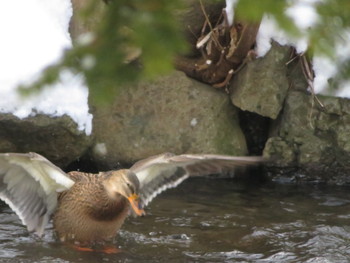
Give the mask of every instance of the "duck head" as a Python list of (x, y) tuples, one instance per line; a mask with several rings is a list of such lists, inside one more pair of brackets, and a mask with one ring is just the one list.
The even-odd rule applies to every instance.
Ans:
[(136, 215), (140, 216), (145, 214), (144, 210), (141, 208), (140, 201), (138, 196), (140, 185), (139, 181), (136, 175), (131, 171), (127, 169), (122, 169), (120, 170), (107, 172), (107, 177), (103, 184), (110, 198), (117, 199), (119, 195), (124, 196), (129, 202), (133, 211), (134, 211)]

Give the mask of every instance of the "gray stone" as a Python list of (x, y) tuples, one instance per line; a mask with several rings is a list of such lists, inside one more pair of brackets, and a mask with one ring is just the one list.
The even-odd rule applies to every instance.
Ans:
[(288, 62), (290, 54), (290, 47), (284, 47), (274, 42), (271, 49), (264, 57), (248, 62), (242, 70), (235, 75), (230, 88), (231, 94), (231, 99), (233, 104), (241, 109), (256, 113), (260, 115), (274, 119), (276, 119), (281, 109), (288, 90), (289, 84), (287, 77), (287, 68), (286, 63)]
[(288, 145), (286, 141), (285, 141), (280, 137), (271, 137), (266, 141), (264, 152), (265, 150), (265, 157), (276, 160), (274, 162), (274, 163), (279, 165), (280, 166), (288, 166), (295, 162), (296, 160), (296, 154), (293, 146)]
[(165, 152), (172, 152), (177, 154), (186, 153), (213, 153), (243, 155), (247, 153), (245, 138), (239, 127), (236, 109), (231, 105), (227, 95), (204, 84), (190, 79), (180, 72), (174, 72), (170, 75), (161, 77), (155, 81), (147, 83), (140, 83), (132, 87), (123, 87), (111, 106), (94, 106), (93, 133), (95, 144), (91, 152), (92, 158), (97, 162), (107, 168), (115, 167), (117, 160), (123, 163), (130, 163), (148, 156)]
[(90, 145), (91, 139), (83, 132), (78, 131), (77, 126), (73, 120), (69, 116), (55, 117), (51, 117), (39, 114), (35, 116), (22, 119), (20, 119), (10, 114), (0, 114), (0, 152), (36, 152), (41, 154), (57, 165), (64, 167), (81, 156), (87, 149)]
[(315, 102), (312, 101), (313, 97), (305, 92), (295, 91), (290, 91), (286, 100), (282, 116), (275, 122), (275, 126), (273, 131), (274, 137), (270, 138), (264, 150), (264, 155), (276, 158), (272, 166), (280, 167), (294, 166), (302, 176), (300, 180), (335, 183), (339, 184), (350, 183), (350, 115), (343, 109), (347, 109), (346, 104), (350, 104), (350, 100), (332, 97), (318, 96), (320, 100), (325, 107), (323, 108)]
[(337, 145), (341, 145), (345, 152), (350, 152), (350, 115), (346, 115), (341, 118), (341, 122), (339, 123), (338, 127), (335, 128), (336, 137), (336, 141)]

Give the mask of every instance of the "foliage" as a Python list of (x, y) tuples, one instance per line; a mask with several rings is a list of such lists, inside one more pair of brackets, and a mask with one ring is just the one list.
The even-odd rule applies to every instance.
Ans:
[[(172, 69), (172, 59), (175, 54), (185, 50), (185, 44), (176, 16), (176, 11), (180, 10), (183, 5), (180, 0), (119, 0), (110, 2), (101, 10), (102, 1), (90, 1), (81, 18), (86, 20), (97, 16), (92, 27), (92, 33), (86, 35), (75, 43), (74, 48), (66, 52), (62, 61), (55, 65), (50, 66), (39, 80), (30, 88), (21, 88), (22, 92), (26, 93), (41, 89), (44, 84), (50, 84), (57, 80), (60, 70), (68, 68), (76, 73), (83, 73), (90, 90), (90, 96), (99, 102), (103, 102), (111, 98), (125, 82), (142, 78), (152, 78), (158, 74), (162, 74)], [(127, 58), (133, 53), (140, 54), (133, 63), (126, 63)]]
[[(159, 74), (163, 74), (172, 68), (173, 56), (185, 50), (185, 43), (177, 13), (191, 1), (177, 0), (110, 0), (101, 13), (101, 9), (96, 5), (101, 5), (102, 1), (92, 1), (86, 11), (84, 20), (97, 15), (99, 21), (94, 27), (91, 41), (78, 41), (72, 49), (67, 51), (62, 61), (56, 65), (51, 66), (39, 81), (32, 86), (31, 90), (39, 90), (44, 84), (54, 82), (57, 78), (59, 72), (63, 69), (69, 68), (75, 72), (84, 74), (90, 90), (90, 95), (99, 101), (104, 101), (112, 98), (111, 94), (116, 93), (123, 83), (142, 78), (151, 78)], [(331, 57), (335, 52), (335, 43), (341, 39), (345, 30), (349, 30), (350, 22), (350, 0), (314, 0), (320, 17), (318, 23), (306, 32), (300, 31), (290, 18), (283, 11), (294, 1), (290, 0), (239, 0), (236, 9), (236, 15), (247, 20), (259, 20), (263, 14), (268, 13), (274, 16), (281, 28), (295, 35), (308, 34), (310, 48), (310, 52), (320, 52)], [(342, 60), (342, 72), (349, 76), (350, 68), (350, 58)], [(130, 63), (124, 62), (131, 51), (140, 53), (136, 60)]]

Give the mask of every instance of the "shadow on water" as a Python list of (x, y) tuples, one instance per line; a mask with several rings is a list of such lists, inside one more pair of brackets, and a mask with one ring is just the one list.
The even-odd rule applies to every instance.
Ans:
[(349, 187), (298, 185), (264, 184), (256, 186), (225, 179), (209, 179), (197, 178), (186, 181), (176, 189), (169, 190), (155, 199), (147, 209), (147, 216), (140, 218), (129, 218), (120, 232), (115, 242), (124, 251), (116, 255), (76, 251), (55, 241), (51, 226), (42, 239), (28, 233), (14, 213), (4, 204), (0, 208), (0, 262), (173, 262), (347, 262), (350, 258), (350, 194)]

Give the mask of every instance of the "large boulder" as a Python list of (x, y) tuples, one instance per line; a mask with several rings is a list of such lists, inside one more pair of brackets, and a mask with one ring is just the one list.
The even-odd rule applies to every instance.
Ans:
[(290, 58), (291, 49), (287, 46), (281, 46), (274, 41), (272, 47), (270, 50), (264, 57), (248, 62), (244, 68), (234, 76), (234, 78), (230, 87), (232, 103), (236, 106), (243, 110), (254, 112), (260, 115), (274, 119), (276, 119), (282, 108), (284, 100), (287, 94), (289, 83), (287, 76), (287, 66), (286, 64)]
[(289, 93), (284, 106), (283, 112), (279, 119), (275, 122), (271, 134), (264, 151), (265, 156), (273, 157), (274, 163), (271, 168), (279, 168), (273, 172), (279, 171), (279, 173), (274, 173), (274, 176), (289, 171), (289, 179), (294, 180), (335, 183), (340, 184), (350, 183), (350, 100), (333, 97), (318, 96), (324, 107), (322, 107), (315, 101), (313, 96), (304, 92), (294, 90)]
[(106, 168), (115, 167), (117, 161), (124, 163), (131, 163), (139, 159), (164, 152), (183, 153), (214, 153), (238, 155), (243, 155), (247, 153), (245, 138), (239, 127), (236, 109), (231, 105), (227, 95), (206, 85), (186, 77), (184, 73), (174, 72), (169, 75), (161, 77), (154, 82), (143, 82), (130, 87), (123, 87), (119, 95), (114, 99), (114, 103), (109, 106), (93, 106), (93, 135), (95, 139), (95, 144), (91, 153), (93, 159)]
[(85, 152), (90, 145), (91, 141), (90, 137), (86, 135), (84, 131), (79, 131), (75, 122), (69, 117), (65, 115), (61, 117), (52, 117), (45, 115), (39, 114), (35, 116), (22, 119), (17, 118), (11, 114), (0, 113), (0, 152), (36, 152), (41, 154), (57, 165), (64, 167), (78, 158)]

